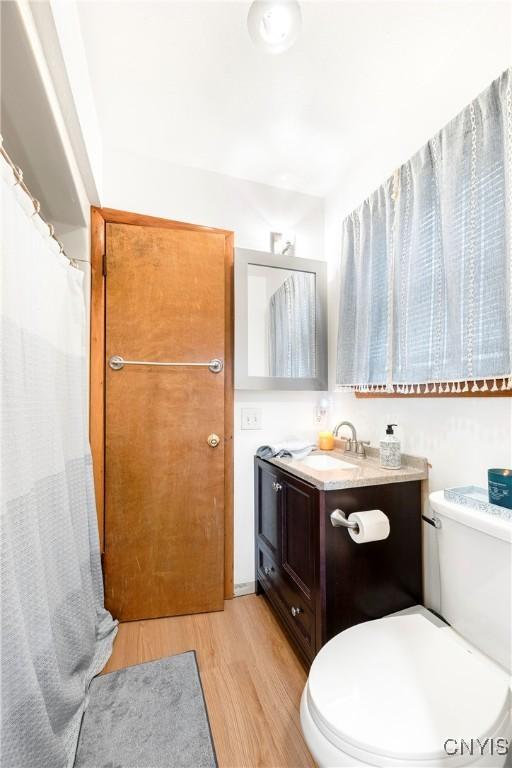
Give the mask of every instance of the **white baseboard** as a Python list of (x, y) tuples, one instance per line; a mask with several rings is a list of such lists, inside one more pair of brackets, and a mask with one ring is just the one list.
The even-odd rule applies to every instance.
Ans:
[(234, 593), (235, 597), (251, 594), (256, 591), (256, 584), (254, 580), (250, 582), (240, 583), (234, 585)]

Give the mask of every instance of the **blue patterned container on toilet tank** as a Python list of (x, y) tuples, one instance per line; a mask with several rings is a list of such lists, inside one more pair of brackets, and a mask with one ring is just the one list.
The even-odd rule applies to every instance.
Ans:
[(512, 469), (504, 469), (494, 468), (488, 470), (488, 481), (489, 501), (493, 504), (512, 509)]

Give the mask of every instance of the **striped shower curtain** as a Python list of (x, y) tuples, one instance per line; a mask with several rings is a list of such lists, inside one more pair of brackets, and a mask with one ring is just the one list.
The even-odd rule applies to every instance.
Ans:
[(270, 375), (276, 377), (289, 377), (312, 378), (316, 376), (316, 359), (315, 276), (311, 273), (296, 271), (286, 279), (270, 298), (269, 313), (269, 365)]
[(45, 225), (33, 212), (31, 201), (17, 185), (9, 165), (0, 156), (0, 238), (2, 273), (1, 301), (2, 329), (0, 358), (1, 412), (1, 506), (0, 529), (1, 555), (1, 703), (0, 764), (6, 768), (66, 768), (73, 765), (78, 735), (90, 680), (101, 669), (110, 655), (117, 624), (103, 606), (103, 591), (87, 422), (85, 337), (86, 327), (82, 273), (61, 256)]

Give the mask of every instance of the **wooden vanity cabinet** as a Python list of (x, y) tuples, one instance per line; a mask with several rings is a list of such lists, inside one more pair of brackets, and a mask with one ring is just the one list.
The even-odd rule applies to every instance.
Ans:
[(316, 524), (319, 496), (317, 489), (293, 476), (282, 472), (268, 462), (256, 460), (256, 558), (258, 591), (263, 590), (291, 636), (300, 655), (306, 661), (315, 655), (316, 643), (316, 611), (317, 596), (315, 591), (318, 578), (317, 568), (318, 528)]
[[(421, 509), (421, 481), (413, 481), (329, 491), (323, 491), (267, 461), (255, 458), (256, 585), (258, 594), (265, 594), (303, 662), (308, 666), (322, 646), (337, 633), (357, 623), (375, 619), (422, 602)], [(385, 541), (357, 544), (352, 540), (347, 529), (331, 526), (330, 513), (339, 507), (347, 513), (380, 508), (390, 519), (390, 536)]]

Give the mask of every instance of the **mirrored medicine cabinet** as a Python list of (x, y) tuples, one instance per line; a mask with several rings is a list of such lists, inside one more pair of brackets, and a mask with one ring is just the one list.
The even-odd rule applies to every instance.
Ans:
[(239, 389), (276, 390), (327, 390), (327, 313), (326, 266), (324, 262), (245, 249), (235, 249), (235, 387)]

